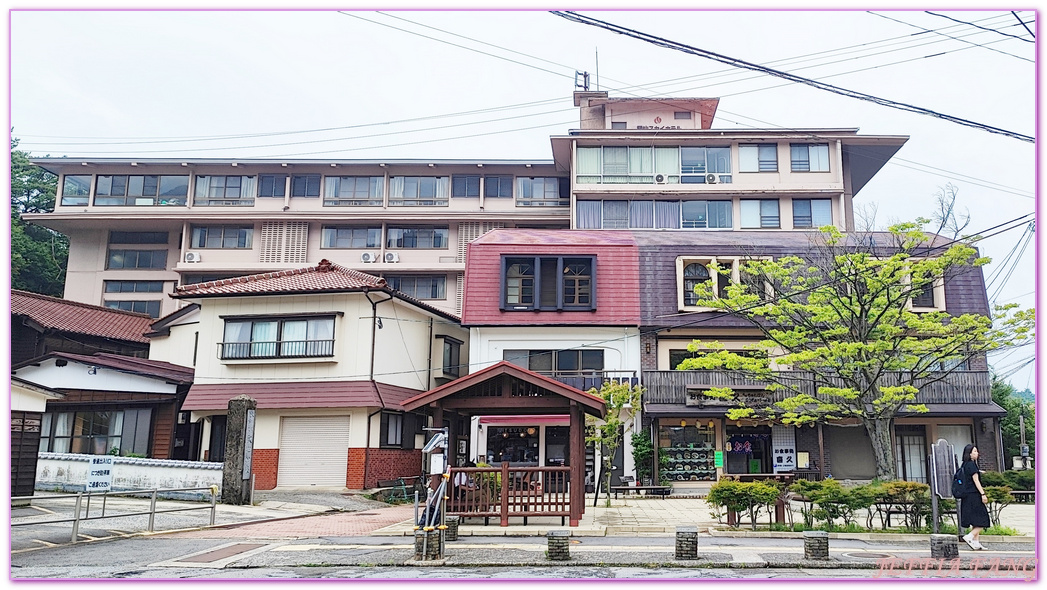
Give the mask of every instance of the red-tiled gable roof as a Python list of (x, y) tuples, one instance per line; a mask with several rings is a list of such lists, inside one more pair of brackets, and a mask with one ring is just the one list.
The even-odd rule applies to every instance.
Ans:
[(171, 297), (190, 297), (248, 295), (266, 295), (292, 293), (353, 291), (368, 288), (382, 288), (386, 286), (385, 279), (337, 265), (324, 258), (318, 265), (311, 267), (251, 275), (176, 287), (176, 292)]
[(140, 343), (148, 343), (148, 339), (144, 337), (153, 319), (147, 315), (76, 302), (18, 290), (11, 290), (11, 315), (23, 316), (46, 329)]
[(21, 363), (17, 368), (31, 364), (38, 364), (42, 359), (51, 358), (61, 358), (84, 364), (100, 366), (115, 370), (149, 377), (153, 377), (183, 384), (193, 383), (195, 369), (162, 361), (152, 360), (108, 353), (96, 353), (92, 355), (84, 355), (61, 352), (53, 352), (44, 356)]
[(229, 400), (243, 393), (256, 400), (260, 409), (379, 407), (402, 410), (401, 402), (422, 392), (416, 390), (369, 381), (326, 381), (322, 382), (289, 382), (210, 384), (197, 384), (192, 386), (182, 406), (182, 410), (227, 410)]

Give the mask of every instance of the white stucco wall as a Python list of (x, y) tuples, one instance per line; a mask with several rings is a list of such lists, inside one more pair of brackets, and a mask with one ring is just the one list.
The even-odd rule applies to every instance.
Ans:
[[(112, 490), (117, 491), (188, 488), (202, 488), (217, 485), (221, 489), (223, 463), (179, 461), (118, 457), (114, 457)], [(76, 492), (84, 490), (87, 481), (91, 455), (54, 453), (40, 453), (37, 465), (36, 490)], [(210, 492), (205, 490), (189, 492), (173, 492), (162, 496), (170, 498), (210, 499)]]
[(43, 361), (40, 365), (23, 367), (13, 372), (21, 378), (54, 389), (75, 389), (109, 391), (127, 391), (174, 394), (178, 387), (161, 379), (129, 374), (95, 365), (85, 364), (70, 360), (65, 366), (58, 366), (55, 361), (64, 359), (51, 358)]

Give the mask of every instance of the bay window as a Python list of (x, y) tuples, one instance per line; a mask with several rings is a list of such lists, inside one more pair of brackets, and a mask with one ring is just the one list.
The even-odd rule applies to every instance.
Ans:
[(590, 256), (572, 257), (541, 256), (527, 257), (509, 256), (502, 259), (502, 285), (501, 310), (595, 310), (595, 257)]

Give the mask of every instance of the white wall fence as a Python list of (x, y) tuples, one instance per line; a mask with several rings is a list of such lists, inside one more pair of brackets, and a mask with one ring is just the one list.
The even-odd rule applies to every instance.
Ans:
[[(221, 489), (223, 471), (223, 463), (120, 457), (114, 457), (112, 491), (190, 488), (201, 488), (216, 485)], [(38, 458), (35, 489), (41, 491), (78, 492), (86, 491), (90, 461), (96, 455), (40, 452)], [(158, 495), (170, 499), (209, 500), (209, 492), (173, 492)]]

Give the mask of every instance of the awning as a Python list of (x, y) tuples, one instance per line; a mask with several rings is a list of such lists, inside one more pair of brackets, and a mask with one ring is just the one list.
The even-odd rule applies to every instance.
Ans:
[(215, 384), (193, 384), (182, 405), (182, 410), (226, 410), (229, 400), (244, 393), (256, 400), (258, 409), (381, 407), (402, 411), (401, 402), (422, 392), (416, 390), (369, 381), (326, 381), (322, 382), (282, 382)]
[(568, 426), (570, 422), (570, 415), (520, 415), (516, 416), (481, 416), (478, 423), (492, 426), (511, 425), (551, 425)]
[(725, 406), (723, 407), (707, 407), (687, 406), (683, 404), (652, 404), (644, 405), (644, 414), (653, 417), (664, 417), (668, 416), (683, 417), (690, 417), (715, 418), (724, 417), (730, 408)]

